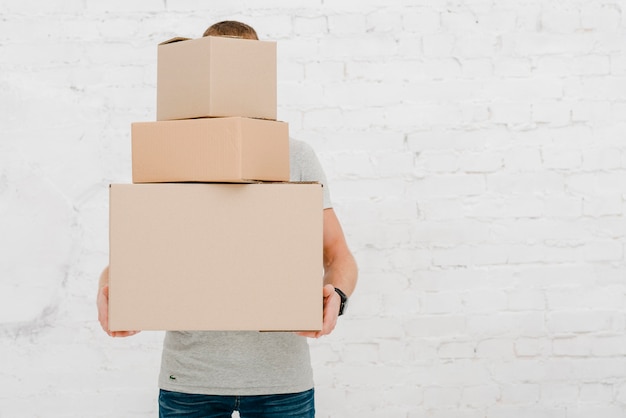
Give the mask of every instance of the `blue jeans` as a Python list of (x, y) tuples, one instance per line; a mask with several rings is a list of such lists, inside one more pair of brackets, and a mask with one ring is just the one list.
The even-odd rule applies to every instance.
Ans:
[(181, 417), (192, 418), (231, 418), (233, 411), (238, 411), (241, 418), (280, 418), (284, 417), (305, 418), (314, 418), (315, 414), (314, 401), (314, 388), (301, 393), (251, 396), (225, 396), (190, 394), (160, 390), (159, 399), (159, 418)]

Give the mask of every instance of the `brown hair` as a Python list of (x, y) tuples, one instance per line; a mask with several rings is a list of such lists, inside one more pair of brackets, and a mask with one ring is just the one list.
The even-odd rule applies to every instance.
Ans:
[(227, 36), (258, 40), (257, 32), (250, 26), (241, 22), (235, 21), (222, 21), (212, 25), (204, 32), (203, 36)]

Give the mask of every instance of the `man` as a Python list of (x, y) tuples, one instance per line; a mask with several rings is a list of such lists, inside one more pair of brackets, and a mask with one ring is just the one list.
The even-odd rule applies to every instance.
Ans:
[[(357, 266), (345, 240), (343, 231), (332, 207), (324, 173), (312, 148), (303, 142), (290, 139), (290, 181), (318, 181), (324, 184), (323, 245), (324, 285), (323, 290), (323, 326), (321, 331), (296, 333), (286, 332), (188, 332), (168, 331), (165, 336), (159, 384), (160, 389), (159, 402), (160, 417), (230, 417), (236, 409), (242, 417), (315, 417), (312, 369), (306, 337), (317, 338), (332, 332), (349, 296), (354, 290), (357, 279)], [(137, 331), (108, 331), (108, 266), (100, 277), (97, 302), (100, 323), (105, 331), (114, 338), (135, 335)], [(240, 22), (223, 21), (209, 27), (203, 36), (233, 36), (248, 39), (258, 39), (254, 29)]]

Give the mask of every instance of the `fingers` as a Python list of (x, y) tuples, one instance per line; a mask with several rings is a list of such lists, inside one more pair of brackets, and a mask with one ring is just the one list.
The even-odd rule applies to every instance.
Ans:
[(323, 295), (324, 299), (323, 304), (323, 319), (322, 328), (320, 331), (298, 332), (297, 335), (310, 338), (319, 338), (332, 332), (336, 326), (340, 304), (340, 296), (334, 291), (334, 287), (329, 284), (324, 286), (323, 291)]
[(104, 286), (99, 290), (97, 298), (98, 319), (102, 328), (106, 332), (110, 335), (108, 328), (108, 286)]
[(137, 334), (141, 331), (109, 331), (108, 334), (112, 337), (118, 338), (129, 337)]
[(110, 331), (108, 321), (108, 310), (109, 286), (103, 286), (100, 290), (97, 297), (98, 319), (102, 328), (109, 336), (114, 337), (127, 337), (135, 335), (141, 331)]
[(334, 293), (334, 286), (330, 284), (328, 284), (323, 287), (323, 297), (326, 298), (330, 296)]

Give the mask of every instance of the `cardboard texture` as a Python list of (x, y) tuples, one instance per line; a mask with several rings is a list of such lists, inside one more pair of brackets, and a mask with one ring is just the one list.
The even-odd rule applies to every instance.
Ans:
[(110, 236), (109, 321), (111, 330), (264, 330), (268, 331), (319, 330), (322, 324), (322, 216), (322, 185), (313, 183), (204, 184), (116, 184), (110, 186)]
[(172, 121), (132, 123), (132, 177), (134, 183), (159, 182), (239, 182), (262, 181), (289, 181), (289, 141), (288, 124), (281, 122), (235, 117), (230, 118), (208, 118)]
[(204, 37), (199, 39), (175, 38), (158, 45), (157, 74), (157, 120), (190, 119), (188, 118), (238, 116), (276, 120), (277, 110), (276, 43), (272, 42), (222, 37)]

